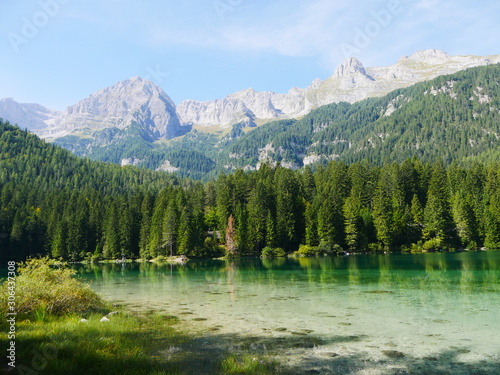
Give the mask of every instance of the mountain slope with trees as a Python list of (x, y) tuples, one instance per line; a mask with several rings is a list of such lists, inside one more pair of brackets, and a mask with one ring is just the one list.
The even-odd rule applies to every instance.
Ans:
[(475, 157), (485, 160), (494, 160), (500, 145), (500, 64), (470, 69), (452, 75), (439, 77), (431, 81), (417, 84), (408, 88), (397, 90), (381, 98), (369, 99), (354, 104), (342, 103), (327, 105), (314, 111), (297, 121), (283, 121), (265, 125), (243, 136), (225, 149), (219, 157), (219, 165), (228, 168), (255, 168), (259, 161), (278, 162), (291, 167), (300, 167), (306, 164), (339, 160), (350, 162), (366, 160), (379, 164), (395, 161), (400, 162), (407, 158), (415, 156), (424, 161), (442, 159), (448, 164), (454, 161)]
[[(500, 163), (447, 164), (442, 160), (423, 162), (415, 158), (379, 165), (364, 161), (349, 164), (336, 160), (313, 171), (308, 167), (296, 171), (280, 166), (262, 165), (259, 170), (245, 173), (242, 169), (228, 175), (220, 174), (218, 178), (204, 184), (165, 173), (81, 159), (18, 128), (2, 122), (0, 128), (0, 243), (2, 256), (11, 259), (23, 259), (27, 256), (41, 254), (73, 261), (85, 259), (151, 258), (180, 254), (196, 257), (221, 256), (225, 251), (239, 255), (267, 255), (297, 252), (301, 254), (330, 254), (344, 251), (355, 252), (399, 250), (434, 250), (458, 248), (500, 247)], [(274, 126), (294, 126), (277, 122)]]
[(131, 164), (154, 170), (175, 171), (178, 175), (207, 181), (216, 177), (221, 171), (228, 173), (240, 168), (253, 170), (263, 163), (275, 164), (279, 162), (289, 168), (299, 168), (305, 165), (325, 165), (332, 160), (341, 160), (349, 163), (365, 160), (378, 164), (395, 161), (400, 162), (415, 155), (422, 161), (444, 160), (446, 164), (456, 161), (469, 162), (473, 160), (492, 161), (500, 157), (500, 64), (473, 68), (394, 91), (384, 97), (367, 99), (353, 104), (337, 103), (324, 106), (312, 111), (298, 120), (291, 119), (274, 121), (255, 128), (247, 128), (244, 123), (235, 124), (228, 132), (211, 133), (193, 129), (183, 136), (168, 140), (153, 139), (138, 123), (122, 129), (110, 128), (96, 131), (92, 138), (69, 135), (57, 139), (54, 143), (70, 150), (77, 155), (96, 160), (122, 164)]

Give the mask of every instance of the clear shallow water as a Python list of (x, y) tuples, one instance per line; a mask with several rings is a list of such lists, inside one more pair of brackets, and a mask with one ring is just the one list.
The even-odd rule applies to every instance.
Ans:
[[(283, 259), (246, 259), (235, 261), (189, 261), (186, 265), (170, 264), (120, 264), (83, 266), (78, 270), (84, 278), (92, 280), (92, 287), (108, 299), (138, 310), (154, 310), (178, 316), (185, 321), (210, 330), (212, 334), (251, 339), (254, 343), (253, 349), (266, 351), (273, 342), (284, 348), (289, 362), (308, 362), (303, 367), (326, 373), (337, 373), (342, 365), (341, 358), (356, 358), (357, 363), (364, 362), (354, 373), (389, 373), (388, 367), (394, 373), (425, 373), (430, 368), (439, 368), (442, 373), (500, 373), (500, 252), (467, 252), (407, 255), (361, 255), (342, 257)], [(469, 371), (463, 364), (473, 364)], [(287, 347), (286, 341), (295, 343)]]

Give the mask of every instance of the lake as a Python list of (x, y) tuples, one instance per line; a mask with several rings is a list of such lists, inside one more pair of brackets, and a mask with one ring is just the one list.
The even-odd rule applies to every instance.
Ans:
[(314, 258), (244, 259), (232, 261), (212, 260), (192, 260), (185, 264), (112, 264), (79, 266), (78, 270), (84, 279), (91, 280), (92, 287), (107, 299), (139, 312), (152, 310), (179, 317), (182, 325), (199, 330), (205, 345), (226, 345), (228, 350), (244, 350), (276, 356), (284, 365), (301, 373), (320, 374), (350, 373), (369, 374), (436, 373), (441, 374), (500, 373), (500, 251), (449, 253), (365, 255)]

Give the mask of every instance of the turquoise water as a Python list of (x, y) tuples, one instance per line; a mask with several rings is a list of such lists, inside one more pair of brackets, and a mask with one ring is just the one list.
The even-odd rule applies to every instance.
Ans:
[[(122, 264), (82, 266), (79, 271), (83, 277), (92, 281), (92, 287), (110, 300), (137, 310), (153, 310), (179, 316), (184, 322), (206, 330), (213, 335), (232, 335), (240, 338), (249, 337), (266, 350), (264, 343), (303, 339), (306, 345), (285, 346), (285, 355), (290, 366), (298, 363), (322, 373), (336, 373), (332, 366), (343, 358), (355, 358), (365, 364), (356, 373), (387, 373), (389, 367), (393, 373), (414, 373), (438, 366), (445, 373), (500, 373), (500, 252), (464, 252), (405, 255), (360, 255), (341, 257), (285, 259), (244, 259), (236, 261), (190, 261), (186, 264)], [(469, 372), (464, 365), (477, 366)]]

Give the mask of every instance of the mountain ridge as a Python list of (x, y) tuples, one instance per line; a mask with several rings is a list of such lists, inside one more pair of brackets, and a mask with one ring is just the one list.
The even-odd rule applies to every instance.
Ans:
[(451, 56), (442, 50), (430, 49), (416, 52), (409, 56), (403, 56), (395, 64), (384, 67), (366, 67), (355, 57), (348, 58), (336, 68), (333, 74), (325, 80), (316, 79), (306, 88), (293, 87), (286, 93), (276, 93), (272, 91), (258, 92), (250, 87), (212, 101), (185, 100), (176, 105), (160, 87), (137, 76), (97, 91), (64, 111), (55, 111), (36, 104), (17, 103), (11, 99), (0, 99), (0, 116), (14, 123), (20, 123), (43, 138), (56, 139), (80, 131), (88, 138), (90, 131), (114, 127), (122, 129), (134, 122), (141, 123), (149, 137), (170, 139), (186, 133), (193, 125), (201, 128), (214, 126), (227, 130), (237, 123), (247, 127), (254, 127), (268, 121), (294, 118), (298, 118), (323, 105), (345, 101), (351, 103), (370, 97), (379, 97), (399, 88), (471, 67), (500, 63), (500, 55), (482, 56)]
[[(25, 128), (31, 126), (33, 132), (79, 155), (102, 161), (179, 173), (197, 179), (212, 176), (219, 171), (230, 171), (237, 168), (254, 169), (263, 163), (279, 163), (290, 168), (297, 168), (338, 158), (356, 162), (360, 157), (398, 159), (386, 145), (398, 143), (398, 131), (406, 137), (400, 152), (405, 155), (440, 156), (432, 150), (436, 148), (436, 140), (432, 143), (423, 136), (415, 138), (419, 126), (424, 126), (429, 134), (435, 133), (445, 138), (451, 157), (475, 156), (479, 150), (495, 155), (496, 140), (490, 137), (500, 137), (500, 130), (495, 128), (497, 119), (484, 108), (494, 108), (499, 94), (494, 87), (489, 87), (489, 81), (497, 82), (495, 75), (484, 80), (485, 74), (499, 74), (495, 59), (484, 57), (451, 57), (439, 50), (427, 50), (403, 57), (394, 66), (374, 68), (365, 67), (354, 57), (338, 67), (333, 75), (324, 81), (316, 80), (307, 89), (307, 95), (299, 88), (291, 88), (288, 94), (262, 93), (250, 88), (234, 93), (223, 99), (205, 104), (221, 108), (220, 112), (204, 112), (204, 116), (218, 123), (226, 116), (231, 127), (213, 126), (209, 128), (200, 125), (201, 114), (197, 124), (187, 124), (179, 114), (179, 108), (160, 87), (139, 77), (134, 77), (98, 91), (63, 112), (52, 111), (36, 104), (21, 104), (9, 99), (0, 100), (0, 116)], [(457, 127), (456, 132), (462, 135), (459, 154), (455, 148), (447, 144), (453, 141), (441, 125), (426, 118), (428, 112), (446, 112), (447, 107), (453, 108), (453, 116), (461, 117), (468, 130)], [(296, 119), (290, 118), (276, 100), (291, 95), (299, 99), (290, 102), (295, 111), (303, 110), (304, 103), (319, 103), (333, 93), (343, 100), (313, 109)], [(462, 66), (475, 64), (486, 65), (417, 84), (410, 88), (400, 87), (382, 96), (390, 88), (446, 70), (455, 70)], [(400, 112), (410, 111), (415, 102), (422, 107), (410, 116), (406, 114), (399, 124), (389, 124), (387, 119), (398, 118)], [(410, 124), (416, 133), (410, 137), (400, 124)], [(493, 123), (486, 126), (477, 127), (481, 117), (492, 119)], [(5, 115), (5, 108), (10, 109), (19, 121)], [(448, 117), (443, 120), (453, 126), (457, 120)], [(375, 97), (362, 100), (367, 94), (367, 87)], [(467, 82), (464, 87), (452, 86), (461, 80)], [(460, 100), (464, 108), (458, 108), (453, 100)], [(273, 120), (262, 126), (268, 116), (275, 116)], [(427, 123), (414, 124), (416, 118)], [(413, 95), (404, 94), (409, 88)], [(421, 93), (418, 87), (426, 87)], [(405, 147), (412, 149), (409, 155)]]
[(500, 153), (500, 64), (473, 68), (450, 75), (441, 76), (430, 81), (419, 83), (407, 88), (398, 89), (381, 98), (371, 98), (355, 103), (334, 103), (318, 108), (299, 120), (281, 121), (270, 123), (242, 136), (226, 148), (219, 156), (220, 163), (229, 171), (240, 168), (248, 170), (258, 169), (262, 163), (278, 164), (295, 169), (310, 164), (338, 159), (349, 162), (368, 160), (376, 164), (384, 162), (397, 161), (415, 156), (427, 161), (442, 159), (449, 163), (483, 155), (489, 159)]
[[(217, 125), (227, 129), (236, 123), (246, 123), (254, 125), (256, 118), (271, 120), (297, 118), (305, 115), (315, 108), (332, 103), (344, 102), (353, 103), (371, 97), (376, 97), (384, 95), (396, 89), (409, 86), (415, 83), (434, 78), (441, 75), (450, 74), (470, 67), (486, 65), (494, 63), (500, 63), (500, 55), (484, 56), (451, 56), (442, 50), (431, 49), (418, 51), (411, 55), (401, 57), (395, 64), (385, 67), (366, 67), (355, 57), (349, 58), (339, 65), (331, 76), (324, 80), (316, 79), (306, 88), (292, 88), (285, 94), (278, 94), (272, 91), (268, 92), (258, 92), (254, 90), (243, 99), (241, 93), (248, 90), (243, 90), (214, 101), (197, 102), (192, 100), (183, 101), (177, 105), (179, 117), (187, 123), (200, 126), (212, 126)], [(222, 100), (227, 107), (245, 106), (249, 111), (233, 112), (231, 116), (223, 116), (215, 110), (217, 105)], [(259, 107), (257, 103), (270, 103)], [(213, 116), (214, 111), (219, 116)], [(261, 114), (267, 113), (267, 118)], [(230, 122), (224, 119), (230, 117)]]

